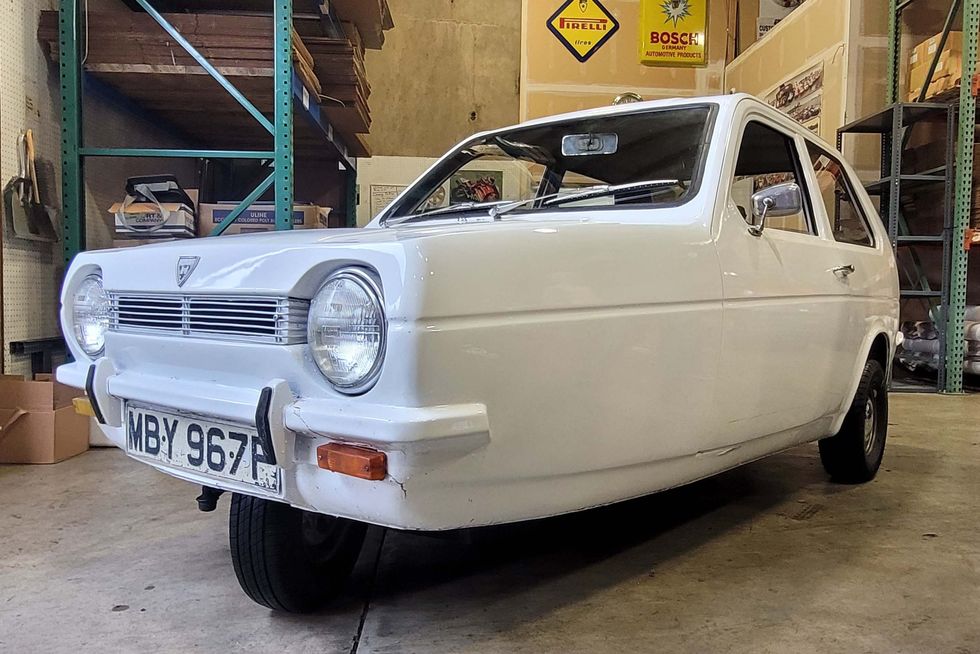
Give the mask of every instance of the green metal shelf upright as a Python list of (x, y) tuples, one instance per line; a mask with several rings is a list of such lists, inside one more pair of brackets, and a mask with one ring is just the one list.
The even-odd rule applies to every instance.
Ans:
[(963, 11), (963, 51), (958, 113), (959, 121), (955, 162), (956, 170), (954, 215), (953, 220), (949, 315), (947, 319), (946, 344), (946, 368), (957, 372), (947, 375), (945, 392), (959, 393), (963, 391), (964, 331), (967, 283), (968, 252), (964, 244), (970, 221), (973, 181), (973, 158), (976, 116), (976, 99), (972, 91), (978, 51), (978, 32), (980, 28), (980, 0), (965, 0)]
[[(62, 108), (62, 182), (64, 217), (63, 247), (66, 264), (85, 247), (84, 161), (88, 156), (235, 159), (266, 159), (272, 161), (273, 171), (213, 230), (212, 235), (220, 235), (250, 205), (272, 186), (275, 193), (275, 229), (282, 230), (292, 229), (294, 147), (293, 142), (293, 100), (302, 87), (292, 67), (292, 0), (273, 0), (274, 61), (273, 66), (273, 117), (271, 121), (260, 111), (192, 45), (146, 0), (134, 1), (273, 137), (274, 150), (230, 150), (85, 147), (83, 138), (81, 41), (80, 0), (60, 0), (59, 9), (60, 76)], [(316, 107), (304, 103), (304, 110), (326, 139), (335, 146), (342, 162), (353, 179), (354, 163), (348, 156), (346, 149)]]

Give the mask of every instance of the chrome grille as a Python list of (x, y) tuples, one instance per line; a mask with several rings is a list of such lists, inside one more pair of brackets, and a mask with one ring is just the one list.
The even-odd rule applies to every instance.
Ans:
[(236, 340), (289, 345), (306, 342), (306, 327), (309, 305), (309, 301), (292, 298), (252, 296), (110, 293), (111, 308), (110, 330), (118, 332), (179, 335), (191, 337)]

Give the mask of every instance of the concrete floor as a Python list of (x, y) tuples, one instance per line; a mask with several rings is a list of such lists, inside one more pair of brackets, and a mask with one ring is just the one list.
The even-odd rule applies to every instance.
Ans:
[(0, 652), (286, 651), (291, 652), (801, 652), (980, 652), (980, 530), (977, 507), (980, 496), (980, 397), (894, 395), (885, 465), (870, 485), (849, 487), (830, 484), (822, 471), (815, 446), (805, 446), (691, 486), (644, 499), (561, 518), (479, 531), (471, 543), (374, 530), (345, 597), (318, 616), (282, 616), (253, 604), (239, 591), (225, 540), (227, 500), (211, 515), (195, 511), (195, 488), (131, 462), (116, 450), (96, 450), (53, 467), (0, 466)]

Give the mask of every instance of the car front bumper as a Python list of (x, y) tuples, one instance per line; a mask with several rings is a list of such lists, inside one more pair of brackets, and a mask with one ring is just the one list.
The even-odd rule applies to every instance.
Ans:
[[(203, 416), (259, 429), (265, 416), (278, 465), (282, 468), (282, 493), (273, 495), (257, 487), (139, 457), (131, 457), (165, 473), (200, 485), (284, 501), (299, 508), (401, 529), (438, 530), (495, 522), (475, 516), (472, 496), (452, 490), (461, 486), (460, 469), (452, 464), (488, 446), (491, 434), (485, 405), (464, 404), (417, 407), (391, 406), (344, 398), (296, 397), (285, 380), (276, 377), (261, 384), (247, 387), (118, 369), (107, 357), (94, 363), (76, 362), (59, 367), (57, 374), (59, 382), (87, 389), (103, 433), (116, 445), (126, 451), (126, 430), (123, 420), (125, 402), (133, 402), (167, 411)], [(386, 453), (388, 476), (377, 482), (321, 469), (317, 464), (317, 446), (333, 442), (363, 445)], [(269, 402), (261, 402), (264, 388)]]

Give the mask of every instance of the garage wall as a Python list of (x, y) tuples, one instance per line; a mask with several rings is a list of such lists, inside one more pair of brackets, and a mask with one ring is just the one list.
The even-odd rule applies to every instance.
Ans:
[(685, 67), (673, 68), (645, 66), (638, 61), (639, 18), (640, 4), (638, 0), (602, 0), (602, 4), (612, 13), (620, 24), (619, 31), (584, 63), (578, 62), (547, 28), (547, 20), (562, 3), (558, 1), (524, 0), (522, 17), (524, 38), (521, 83), (521, 119), (608, 105), (616, 95), (628, 91), (639, 93), (644, 99), (715, 94), (721, 93), (727, 42), (728, 3), (722, 0), (709, 0), (708, 35), (708, 65), (704, 67)]
[(405, 157), (380, 155), (358, 161), (358, 170), (359, 202), (357, 210), (357, 226), (364, 226), (388, 204), (395, 194), (401, 191), (419, 177), (438, 160), (433, 157)]
[(475, 132), (513, 124), (518, 121), (521, 21), (521, 0), (388, 0), (396, 28), (386, 33), (384, 48), (380, 51), (367, 50), (366, 65), (372, 92), (370, 102), (373, 125), (367, 139), (373, 155), (437, 156), (463, 138)]
[[(824, 91), (819, 134), (830, 143), (835, 143), (837, 129), (843, 124), (883, 108), (886, 99), (887, 33), (887, 0), (808, 0), (804, 4), (729, 64), (726, 68), (726, 90), (747, 92), (764, 98), (781, 83), (818, 63), (824, 63)], [(877, 178), (880, 158), (880, 144), (874, 137), (846, 137), (843, 153), (864, 177)], [(906, 49), (914, 37), (909, 36), (902, 40)]]
[(777, 25), (762, 39), (756, 42), (725, 68), (725, 88), (733, 92), (745, 92), (764, 98), (782, 83), (818, 63), (823, 63), (823, 99), (819, 135), (831, 142), (836, 140), (836, 129), (844, 122), (846, 95), (847, 48), (849, 0), (809, 0)]
[[(60, 226), (60, 92), (57, 66), (48, 62), (36, 39), (38, 15), (41, 10), (57, 8), (56, 0), (6, 0), (0, 7), (0, 41), (3, 45), (0, 73), (0, 178), (6, 183), (17, 171), (16, 140), (19, 133), (29, 128), (34, 130), (39, 160), (38, 165), (44, 202), (55, 209)], [(64, 269), (60, 243), (38, 243), (11, 238), (8, 225), (4, 224), (2, 253), (3, 371), (9, 374), (29, 374), (29, 358), (10, 356), (9, 345), (11, 341), (57, 336), (60, 332), (57, 319), (59, 289)], [(153, 160), (91, 160), (86, 167), (86, 220), (89, 249), (110, 247), (112, 235), (106, 210), (109, 205), (123, 196), (125, 178), (133, 175), (175, 171), (183, 184), (194, 185), (195, 172), (194, 163)], [(156, 147), (184, 147), (188, 145), (149, 118), (120, 107), (97, 93), (88, 93), (85, 100), (85, 127), (88, 145), (122, 145)], [(90, 0), (91, 11), (123, 10), (118, 0)]]

